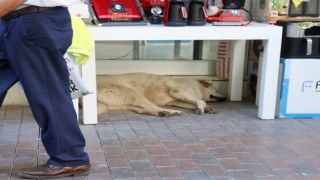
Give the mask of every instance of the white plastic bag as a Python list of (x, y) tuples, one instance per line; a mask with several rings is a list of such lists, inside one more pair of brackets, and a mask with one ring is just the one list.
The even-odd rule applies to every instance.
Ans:
[(70, 91), (72, 99), (75, 99), (84, 96), (88, 94), (93, 94), (93, 92), (87, 88), (78, 71), (78, 67), (75, 63), (75, 62), (74, 58), (66, 53), (64, 56), (64, 57), (66, 61), (69, 72), (70, 80)]

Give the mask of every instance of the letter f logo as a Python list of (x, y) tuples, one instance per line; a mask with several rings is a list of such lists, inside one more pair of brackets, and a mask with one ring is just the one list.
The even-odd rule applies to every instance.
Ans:
[(317, 90), (320, 85), (320, 81), (317, 81), (316, 84), (316, 88)]

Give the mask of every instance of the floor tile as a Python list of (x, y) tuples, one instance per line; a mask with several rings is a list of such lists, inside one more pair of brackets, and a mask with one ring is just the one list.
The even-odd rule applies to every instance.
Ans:
[[(81, 129), (87, 142), (86, 150), (90, 157), (92, 166), (90, 175), (74, 178), (63, 178), (61, 179), (84, 180), (146, 179), (163, 180), (181, 180), (185, 179), (200, 180), (210, 179), (215, 180), (225, 180), (229, 179), (242, 180), (281, 180), (285, 179), (310, 180), (320, 179), (320, 119), (286, 119), (262, 120), (257, 118), (257, 108), (253, 103), (243, 102), (226, 102), (213, 104), (220, 112), (213, 115), (197, 115), (190, 111), (185, 111), (179, 116), (165, 118), (138, 114), (127, 111), (115, 111), (108, 114), (99, 116), (99, 123), (95, 125), (86, 125), (79, 123)], [(48, 155), (40, 140), (39, 129), (28, 106), (3, 106), (0, 110), (0, 179), (13, 180), (19, 179), (15, 172), (22, 168), (35, 166), (44, 163), (48, 160)]]

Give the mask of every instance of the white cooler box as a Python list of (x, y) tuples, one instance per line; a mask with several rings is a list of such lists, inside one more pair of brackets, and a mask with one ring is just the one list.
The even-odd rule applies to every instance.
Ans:
[(280, 82), (277, 101), (277, 117), (282, 118), (320, 118), (320, 59), (281, 59), (280, 70)]

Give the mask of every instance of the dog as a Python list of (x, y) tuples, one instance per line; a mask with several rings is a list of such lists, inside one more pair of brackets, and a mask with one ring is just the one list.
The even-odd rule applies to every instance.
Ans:
[(184, 78), (176, 78), (164, 75), (160, 75), (144, 73), (129, 73), (125, 74), (109, 75), (101, 76), (97, 76), (97, 90), (98, 112), (99, 115), (107, 112), (111, 110), (129, 110), (137, 113), (158, 116), (165, 117), (182, 114), (182, 111), (165, 108), (164, 106), (169, 106), (190, 109), (194, 109), (196, 114), (212, 113), (216, 113), (215, 109), (209, 106), (207, 106), (206, 101), (223, 101), (226, 99), (222, 94), (218, 93), (216, 88), (211, 84), (205, 81), (200, 81)]

